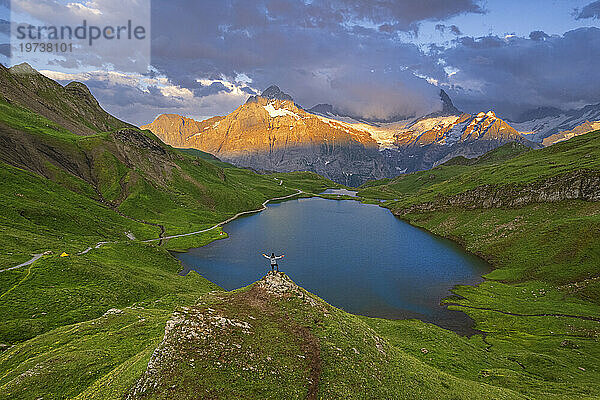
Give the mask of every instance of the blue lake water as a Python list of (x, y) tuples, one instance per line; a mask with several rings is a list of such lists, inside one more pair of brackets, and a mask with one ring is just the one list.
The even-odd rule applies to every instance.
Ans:
[(299, 285), (325, 299), (328, 303), (355, 314), (396, 319), (418, 318), (464, 334), (472, 333), (472, 322), (464, 313), (448, 310), (440, 304), (440, 300), (448, 295), (455, 284), (473, 284), (481, 281), (481, 275), (490, 271), (489, 265), (479, 258), (466, 252), (451, 241), (434, 236), (398, 219), (387, 209), (350, 200), (341, 201), (311, 198), (288, 201), (271, 205), (263, 212), (235, 220), (223, 227), (230, 237), (184, 253), (174, 253), (184, 264), (183, 274), (193, 270), (225, 289), (230, 290), (245, 286), (261, 278), (270, 269), (269, 261), (260, 254), (265, 253), (285, 254), (285, 259), (279, 260), (280, 270), (285, 272)]

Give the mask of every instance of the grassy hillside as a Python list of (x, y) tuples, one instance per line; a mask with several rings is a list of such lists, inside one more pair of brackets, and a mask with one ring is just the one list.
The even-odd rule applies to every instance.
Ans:
[(225, 399), (254, 398), (330, 399), (397, 398), (437, 398), (454, 399), (523, 398), (513, 391), (459, 378), (428, 365), (417, 357), (400, 350), (370, 327), (365, 320), (332, 307), (317, 297), (296, 286), (288, 277), (281, 273), (268, 275), (260, 281), (248, 287), (228, 293), (218, 292), (203, 296), (195, 305), (178, 309), (171, 318), (163, 340), (152, 357), (150, 365), (129, 393), (131, 399), (193, 399), (204, 396)]
[[(448, 206), (447, 198), (458, 199), (486, 184), (502, 196), (519, 195), (521, 189), (533, 183), (542, 188), (550, 177), (556, 184), (547, 186), (546, 190), (560, 190), (561, 178), (575, 172), (594, 177), (599, 172), (600, 133), (595, 132), (543, 149), (514, 154), (506, 153), (508, 157), (498, 160), (493, 152), (478, 160), (455, 160), (432, 170), (401, 176), (391, 181), (372, 183), (358, 194), (370, 198), (390, 198), (384, 205), (412, 224), (460, 242), (467, 249), (489, 260), (496, 269), (486, 276), (487, 280), (476, 287), (460, 286), (453, 291), (459, 296), (445, 300), (452, 309), (464, 311), (476, 321), (476, 328), (486, 333), (485, 340), (488, 351), (497, 352), (518, 363), (528, 375), (543, 378), (543, 390), (569, 398), (586, 395), (594, 398), (597, 392), (584, 390), (578, 395), (567, 395), (560, 389), (551, 389), (555, 383), (598, 382), (600, 347), (600, 202), (570, 199), (554, 202), (529, 202), (517, 207), (495, 207), (491, 205), (460, 203)], [(488, 372), (495, 380), (525, 387), (532, 383), (527, 380), (521, 381), (503, 372)], [(442, 205), (441, 207), (419, 208), (419, 204)]]
[(72, 82), (64, 87), (58, 83), (42, 75), (25, 63), (9, 68), (0, 65), (0, 98), (10, 103), (24, 107), (48, 119), (70, 131), (79, 135), (88, 135), (100, 132), (124, 128), (133, 128), (133, 126), (121, 121), (104, 111), (85, 85), (78, 82)]
[[(227, 293), (194, 272), (180, 277), (181, 264), (167, 251), (202, 245), (225, 236), (217, 229), (198, 235), (146, 243), (142, 240), (205, 229), (242, 211), (258, 209), (266, 199), (293, 194), (296, 188), (315, 194), (335, 184), (311, 173), (262, 175), (225, 165), (204, 154), (182, 152), (160, 143), (152, 133), (120, 125), (101, 130), (102, 112), (77, 103), (69, 117), (42, 114), (27, 103), (0, 100), (0, 201), (2, 205), (0, 249), (0, 399), (74, 398), (79, 399), (243, 398), (538, 399), (591, 399), (600, 397), (600, 308), (598, 284), (600, 208), (597, 203), (571, 199), (560, 203), (528, 204), (519, 208), (451, 209), (405, 213), (406, 208), (424, 201), (432, 202), (486, 185), (521, 185), (578, 170), (597, 170), (597, 138), (590, 134), (541, 151), (528, 151), (518, 146), (505, 146), (476, 160), (456, 159), (436, 169), (364, 186), (362, 197), (397, 199), (384, 204), (414, 224), (459, 241), (470, 250), (487, 257), (496, 267), (486, 282), (476, 287), (459, 287), (448, 303), (472, 316), (483, 334), (468, 338), (416, 320), (392, 321), (355, 316), (333, 307), (299, 287), (283, 274), (274, 274), (246, 288)], [(35, 75), (37, 82), (18, 81), (34, 93), (62, 96), (62, 89)], [(72, 132), (76, 121), (93, 113), (88, 133)], [(5, 270), (43, 251), (52, 251), (31, 265)], [(110, 242), (93, 249), (100, 240)]]
[(600, 136), (595, 132), (539, 150), (527, 150), (517, 144), (508, 144), (474, 160), (466, 160), (454, 159), (433, 169), (400, 176), (390, 181), (372, 182), (362, 187), (359, 195), (368, 198), (397, 199), (397, 203), (390, 207), (398, 208), (434, 200), (436, 197), (451, 196), (484, 185), (520, 185), (543, 180), (573, 171), (600, 171)]
[[(12, 348), (0, 357), (13, 368), (0, 380), (3, 390), (0, 398), (36, 398), (50, 392), (62, 397), (85, 399), (116, 399), (128, 394), (130, 399), (191, 399), (201, 397), (227, 399), (250, 398), (304, 398), (477, 399), (547, 399), (596, 398), (600, 390), (595, 369), (598, 352), (587, 340), (571, 337), (563, 344), (550, 339), (555, 354), (545, 357), (530, 337), (516, 337), (517, 343), (477, 335), (469, 339), (419, 321), (392, 321), (354, 316), (333, 307), (296, 285), (283, 274), (271, 274), (254, 284), (232, 292), (211, 291), (180, 307), (171, 315), (163, 311), (163, 301), (137, 302), (134, 307), (112, 310), (94, 320), (55, 330)], [(27, 386), (27, 396), (18, 389)], [(537, 329), (543, 329), (543, 321), (538, 321)], [(70, 379), (60, 380), (68, 372)], [(106, 349), (98, 354), (99, 345)]]

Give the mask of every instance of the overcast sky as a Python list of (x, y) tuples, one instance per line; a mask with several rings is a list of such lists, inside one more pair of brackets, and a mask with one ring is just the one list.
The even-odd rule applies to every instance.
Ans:
[[(274, 83), (294, 97), (297, 103), (308, 108), (318, 103), (329, 103), (341, 110), (366, 117), (385, 118), (396, 115), (424, 114), (439, 108), (438, 93), (440, 88), (446, 90), (458, 108), (468, 112), (495, 110), (502, 117), (513, 118), (523, 111), (541, 106), (551, 106), (567, 109), (600, 102), (600, 1), (580, 0), (304, 0), (214, 0), (153, 0), (151, 4), (151, 69), (144, 74), (130, 69), (131, 56), (116, 51), (74, 61), (57, 58), (31, 58), (30, 64), (63, 83), (75, 79), (85, 82), (107, 110), (128, 121), (138, 124), (150, 122), (159, 113), (176, 113), (199, 119), (230, 113), (250, 95)], [(94, 0), (90, 1), (14, 0), (11, 4), (13, 15), (43, 21), (56, 21), (57, 16), (73, 23), (82, 19), (105, 18), (129, 19), (137, 12), (130, 5), (143, 0)]]

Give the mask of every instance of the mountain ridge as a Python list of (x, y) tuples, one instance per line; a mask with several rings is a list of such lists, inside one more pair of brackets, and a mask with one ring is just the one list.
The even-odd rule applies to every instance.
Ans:
[[(182, 123), (180, 117), (171, 117), (162, 121), (158, 118), (152, 123), (141, 127), (150, 130), (167, 143), (176, 147), (195, 148), (212, 154), (227, 162), (261, 171), (291, 172), (296, 171), (312, 171), (342, 184), (356, 186), (369, 179), (382, 178), (390, 174), (379, 151), (377, 142), (366, 132), (343, 123), (311, 114), (298, 107), (281, 92), (273, 91), (272, 96), (287, 98), (283, 100), (259, 96), (242, 105), (228, 115), (190, 124), (195, 130), (181, 132)], [(175, 130), (167, 129), (170, 124), (177, 126)]]
[(83, 135), (89, 135), (121, 128), (134, 128), (134, 126), (118, 119), (106, 112), (84, 84), (75, 81), (63, 86), (51, 79), (46, 77), (34, 69), (28, 64), (24, 63), (8, 68), (0, 64), (0, 80), (2, 84), (0, 88), (0, 98), (31, 110), (55, 122), (76, 134)]
[(543, 143), (547, 146), (554, 144), (558, 140), (565, 137), (571, 137), (587, 133), (595, 129), (590, 125), (586, 130), (586, 124), (588, 124), (600, 121), (600, 103), (587, 105), (578, 109), (566, 110), (549, 107), (543, 107), (523, 113), (523, 115), (518, 118), (518, 122), (511, 122), (511, 125), (520, 131), (526, 137), (535, 142)]
[(428, 169), (455, 156), (476, 157), (505, 143), (515, 141), (534, 147), (540, 146), (522, 137), (518, 132), (492, 112), (473, 115), (463, 113), (455, 107), (450, 98), (442, 89), (439, 93), (442, 110), (421, 117), (388, 124), (373, 125), (339, 116), (332, 105), (322, 104), (307, 110), (300, 108), (289, 95), (272, 85), (259, 96), (254, 96), (227, 116), (213, 118), (203, 121), (193, 121), (177, 115), (161, 116), (142, 128), (151, 130), (167, 143), (176, 147), (193, 148), (205, 151), (234, 164), (256, 170), (289, 172), (295, 170), (306, 170), (318, 173), (337, 182), (350, 186), (360, 185), (369, 179), (379, 179), (417, 170)]

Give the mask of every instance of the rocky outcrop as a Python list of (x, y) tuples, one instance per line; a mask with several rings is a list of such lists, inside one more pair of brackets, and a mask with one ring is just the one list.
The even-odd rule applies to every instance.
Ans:
[(262, 92), (260, 96), (252, 96), (248, 98), (247, 103), (255, 102), (260, 97), (267, 99), (274, 100), (281, 100), (293, 102), (293, 98), (288, 94), (281, 91), (279, 87), (275, 85), (271, 85), (266, 89)]
[(533, 203), (556, 202), (568, 200), (600, 201), (600, 171), (577, 171), (556, 176), (540, 181), (522, 185), (483, 185), (456, 195), (437, 199), (433, 201), (415, 205), (406, 208), (394, 210), (395, 215), (443, 210), (455, 207), (468, 209), (511, 208), (519, 207)]
[[(270, 272), (258, 282), (246, 288), (228, 293), (216, 291), (206, 294), (195, 305), (177, 308), (166, 324), (163, 340), (154, 351), (143, 374), (129, 391), (126, 399), (154, 398), (158, 393), (170, 398), (239, 398), (240, 393), (233, 383), (244, 379), (260, 382), (262, 394), (256, 398), (280, 398), (269, 394), (275, 386), (264, 385), (267, 378), (272, 385), (293, 370), (304, 398), (316, 399), (322, 366), (320, 341), (309, 328), (297, 322), (293, 316), (300, 315), (323, 319), (331, 316), (331, 307), (295, 284), (288, 276), (281, 272)], [(227, 395), (214, 392), (215, 378), (227, 380)], [(284, 344), (285, 354), (280, 350)], [(287, 309), (293, 300), (294, 306)]]
[(148, 150), (157, 155), (162, 156), (166, 156), (167, 152), (157, 141), (147, 136), (142, 132), (132, 129), (121, 129), (113, 134), (113, 136), (116, 140), (130, 144), (137, 148), (142, 149)]
[[(580, 131), (585, 128), (578, 128), (590, 122), (600, 121), (600, 103), (598, 104), (588, 105), (582, 108), (578, 109), (564, 111), (559, 109), (548, 107), (544, 107), (534, 110), (526, 112), (514, 122), (510, 124), (524, 134), (529, 139), (536, 142), (545, 142), (546, 146), (554, 143), (562, 137), (561, 133), (572, 131)], [(554, 135), (559, 135), (559, 136), (549, 140), (547, 139)]]
[(273, 296), (281, 297), (288, 296), (293, 296), (297, 297), (310, 306), (317, 307), (320, 305), (318, 301), (306, 291), (302, 289), (284, 273), (280, 272), (270, 272), (255, 284), (256, 287), (265, 290), (265, 292)]

